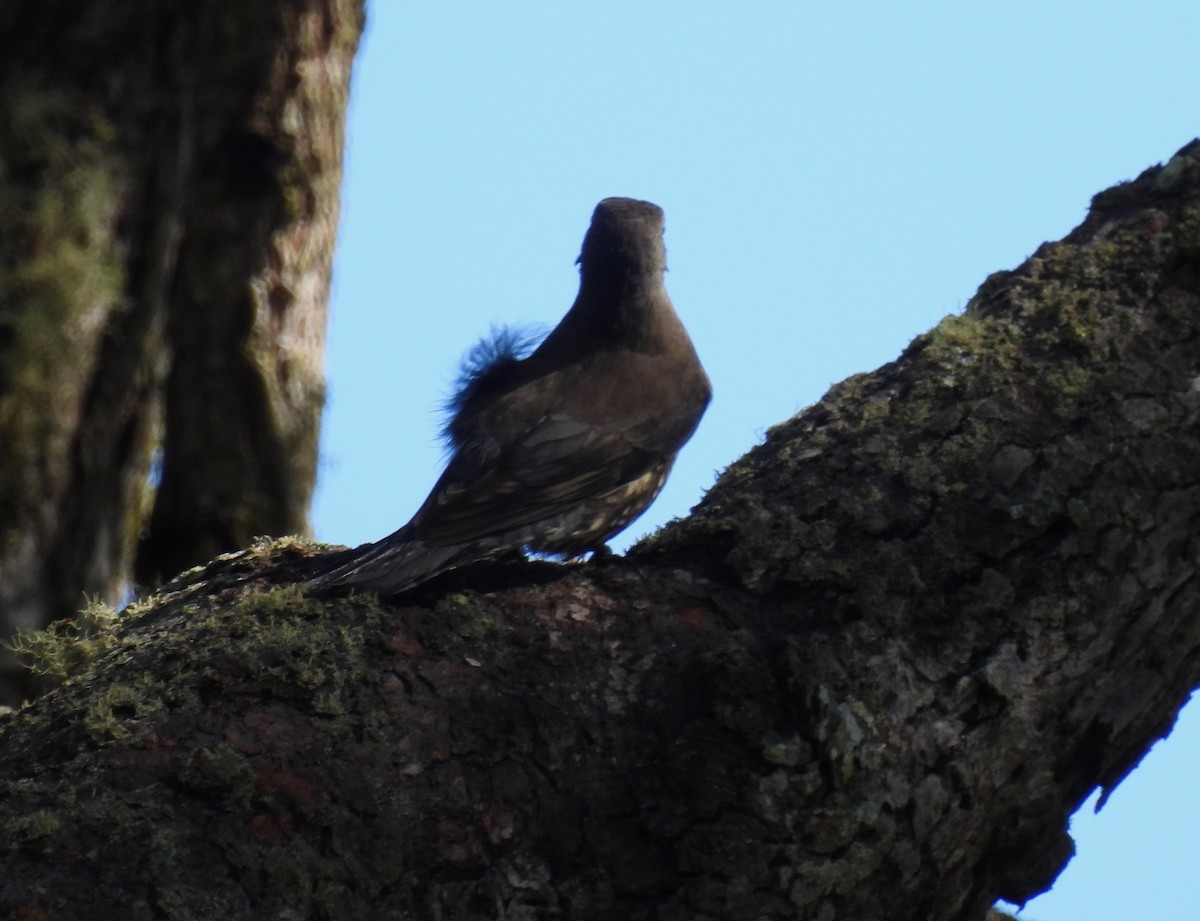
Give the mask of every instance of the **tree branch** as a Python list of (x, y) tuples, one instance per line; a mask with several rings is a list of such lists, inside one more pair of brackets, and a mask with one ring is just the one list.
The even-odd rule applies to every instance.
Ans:
[(1071, 852), (1066, 818), (1097, 784), (1110, 791), (1168, 728), (1200, 674), (1196, 520), (1200, 513), (1200, 142), (1162, 166), (1098, 196), (1080, 229), (984, 284), (965, 312), (917, 338), (896, 362), (842, 383), (727, 470), (694, 513), (620, 559), (581, 566), (491, 564), (448, 575), (384, 606), (367, 597), (318, 603), (285, 586), (250, 553), (219, 562), (162, 597), (159, 609), (131, 622), (92, 666), (4, 724), (0, 738), (0, 906), (56, 919), (177, 917), (630, 918), (982, 919), (997, 896), (1018, 902), (1049, 885)]

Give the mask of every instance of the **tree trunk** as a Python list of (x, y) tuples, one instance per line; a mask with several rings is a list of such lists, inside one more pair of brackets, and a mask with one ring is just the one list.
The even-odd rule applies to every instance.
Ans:
[[(305, 0), (164, 4), (148, 0), (46, 0), (0, 6), (0, 523), (0, 638), (74, 613), (87, 595), (115, 600), (136, 564), (139, 579), (154, 584), (219, 552), (245, 546), (256, 534), (303, 532), (315, 476), (318, 422), (323, 394), (322, 346), (338, 191), (349, 70), (361, 25), (361, 0)], [(0, 653), (0, 701), (20, 690), (7, 651)]]
[(1087, 221), (1060, 243), (1045, 245), (1019, 269), (990, 277), (965, 311), (917, 339), (894, 364), (844, 382), (728, 469), (692, 515), (623, 558), (592, 565), (490, 564), (447, 575), (387, 606), (366, 598), (313, 602), (248, 553), (216, 564), (98, 645), (108, 650), (63, 686), (7, 720), (0, 735), (0, 906), (22, 918), (814, 919), (980, 921), (998, 896), (1020, 902), (1049, 885), (1072, 852), (1066, 819), (1097, 784), (1110, 791), (1167, 730), (1200, 674), (1200, 545), (1200, 141), (1167, 164), (1097, 197)]

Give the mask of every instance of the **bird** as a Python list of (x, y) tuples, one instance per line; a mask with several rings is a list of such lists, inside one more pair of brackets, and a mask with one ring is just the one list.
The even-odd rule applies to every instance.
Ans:
[(451, 456), (442, 474), (411, 520), (389, 536), (347, 552), (304, 583), (310, 593), (374, 592), (386, 596), (398, 594), (449, 570), (519, 550), (568, 561), (605, 548), (606, 542), (637, 519), (658, 495), (682, 446), (692, 437), (710, 401), (712, 385), (665, 288), (664, 212), (654, 203), (628, 198), (605, 198), (595, 208), (578, 257), (580, 284), (576, 300), (560, 322), (534, 349), (510, 328), (496, 330), (467, 353), (443, 433)]

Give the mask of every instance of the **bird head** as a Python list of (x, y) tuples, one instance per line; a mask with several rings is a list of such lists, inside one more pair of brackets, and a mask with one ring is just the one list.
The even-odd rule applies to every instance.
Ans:
[(578, 260), (584, 285), (594, 282), (619, 283), (626, 288), (631, 283), (659, 283), (666, 268), (665, 246), (663, 242), (664, 214), (661, 208), (650, 202), (626, 198), (606, 198), (597, 205)]

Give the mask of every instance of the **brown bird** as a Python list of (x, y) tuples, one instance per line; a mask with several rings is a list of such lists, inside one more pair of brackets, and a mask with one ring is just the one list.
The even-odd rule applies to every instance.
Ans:
[(503, 330), (469, 352), (445, 432), (452, 454), (444, 472), (412, 520), (387, 538), (360, 546), (326, 573), (310, 578), (305, 587), (317, 592), (357, 589), (394, 595), (451, 568), (519, 549), (568, 559), (598, 548), (640, 516), (662, 489), (679, 449), (691, 437), (712, 396), (710, 382), (664, 287), (663, 210), (649, 202), (611, 197), (597, 205), (579, 257), (581, 285), (573, 307), (539, 346), (524, 358), (519, 338)]

